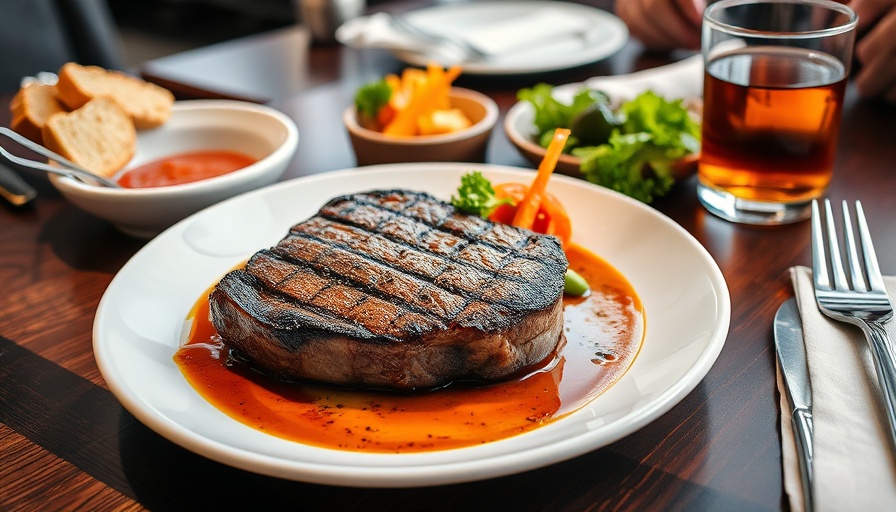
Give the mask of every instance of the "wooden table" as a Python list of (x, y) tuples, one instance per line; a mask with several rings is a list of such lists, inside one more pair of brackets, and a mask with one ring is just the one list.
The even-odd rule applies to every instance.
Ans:
[[(771, 326), (775, 309), (791, 292), (787, 270), (792, 265), (809, 263), (809, 223), (770, 228), (736, 225), (711, 216), (697, 203), (694, 178), (679, 184), (673, 194), (653, 205), (696, 237), (717, 261), (730, 287), (733, 311), (730, 331), (724, 349), (703, 382), (667, 414), (618, 442), (565, 462), (511, 476), (450, 486), (390, 490), (334, 487), (293, 482), (254, 474), (207, 460), (164, 439), (135, 420), (107, 389), (93, 359), (91, 330), (98, 303), (114, 274), (144, 245), (65, 202), (42, 175), (28, 174), (24, 177), (39, 190), (39, 199), (29, 208), (0, 207), (0, 281), (4, 289), (0, 303), (0, 509), (151, 509), (492, 510), (774, 510), (788, 508), (782, 489), (780, 438)], [(296, 120), (302, 135), (301, 147), (284, 180), (355, 165), (339, 116), (358, 83), (404, 67), (384, 52), (352, 50), (336, 46), (305, 49), (304, 87), (270, 102)], [(830, 197), (864, 200), (884, 273), (896, 274), (896, 163), (893, 129), (896, 108), (858, 100), (850, 87)], [(515, 90), (542, 81), (561, 84), (597, 75), (624, 73), (666, 61), (643, 55), (638, 44), (631, 41), (618, 55), (600, 63), (550, 74), (499, 78), (463, 77), (458, 85), (479, 89), (495, 99), (504, 113), (515, 101)], [(497, 128), (486, 156), (489, 163), (528, 166)], [(244, 49), (266, 42), (269, 35), (242, 41)], [(220, 48), (211, 47), (192, 55), (212, 59)], [(191, 93), (202, 96), (202, 89), (186, 83)], [(8, 124), (8, 110), (1, 110), (0, 123)]]

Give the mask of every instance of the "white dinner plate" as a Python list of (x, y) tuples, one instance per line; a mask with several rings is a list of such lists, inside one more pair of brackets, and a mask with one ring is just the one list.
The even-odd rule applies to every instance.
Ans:
[(479, 170), (494, 182), (531, 181), (532, 170), (480, 164), (434, 163), (384, 165), (345, 170), (289, 181), (227, 200), (185, 219), (153, 239), (130, 260), (114, 278), (99, 304), (94, 326), (94, 351), (99, 368), (111, 391), (138, 420), (175, 443), (214, 460), (259, 473), (307, 482), (351, 486), (386, 487), (435, 485), (483, 479), (525, 471), (575, 457), (629, 435), (671, 409), (703, 379), (723, 347), (730, 321), (730, 297), (724, 278), (712, 258), (690, 234), (659, 212), (630, 198), (577, 179), (554, 175), (548, 189), (563, 201), (573, 220), (573, 240), (597, 253), (627, 277), (642, 300), (647, 325), (643, 345), (631, 367), (615, 385), (581, 409), (540, 428), (506, 439), (471, 447), (424, 453), (390, 454), (330, 450), (276, 438), (242, 424), (213, 407), (189, 385), (172, 359), (186, 331), (185, 320), (198, 298), (223, 275), (258, 250), (275, 245), (293, 225), (314, 214), (329, 198), (348, 193), (385, 188), (406, 188), (425, 191), (448, 200), (464, 172)]
[[(489, 24), (529, 14), (540, 8), (549, 8), (579, 19), (587, 20), (589, 28), (584, 34), (567, 33), (511, 53), (503, 53), (485, 61), (460, 61), (464, 74), (496, 75), (534, 73), (564, 69), (599, 61), (612, 55), (623, 47), (628, 37), (628, 29), (624, 22), (609, 12), (584, 5), (564, 2), (524, 1), (492, 1), (442, 5), (408, 12), (405, 16), (408, 21), (420, 28), (437, 35), (462, 38)], [(412, 51), (392, 50), (395, 57), (411, 65), (424, 66), (434, 58), (429, 55)]]

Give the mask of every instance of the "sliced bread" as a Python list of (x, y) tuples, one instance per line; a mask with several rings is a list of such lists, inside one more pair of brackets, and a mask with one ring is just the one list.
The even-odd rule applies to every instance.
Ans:
[(11, 101), (10, 106), (12, 117), (10, 126), (13, 130), (38, 144), (42, 144), (42, 129), (51, 115), (65, 111), (56, 97), (55, 86), (41, 83), (33, 83), (21, 88)]
[(136, 151), (136, 131), (132, 122), (114, 100), (102, 96), (90, 101), (80, 108), (69, 113), (58, 113), (50, 116), (42, 131), (43, 140), (46, 147), (94, 173), (107, 177), (111, 177), (128, 163)]
[(169, 118), (174, 98), (170, 91), (133, 76), (95, 66), (83, 66), (76, 63), (67, 63), (58, 72), (57, 97), (68, 109), (77, 109), (96, 97), (105, 96), (114, 99), (122, 109), (132, 120), (137, 129), (153, 128), (162, 124)]

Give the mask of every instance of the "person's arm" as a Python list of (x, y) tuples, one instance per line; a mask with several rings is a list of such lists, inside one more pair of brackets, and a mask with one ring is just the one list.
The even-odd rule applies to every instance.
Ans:
[[(867, 97), (881, 97), (891, 103), (896, 103), (896, 0), (853, 0), (849, 4), (859, 17), (858, 36), (855, 54), (861, 68), (855, 78), (855, 83), (861, 95)], [(623, 3), (627, 0), (619, 0)]]
[(632, 35), (643, 43), (648, 48), (654, 50), (670, 50), (679, 48), (692, 49), (700, 49), (700, 29), (702, 14), (706, 0), (616, 0), (616, 13), (627, 25)]

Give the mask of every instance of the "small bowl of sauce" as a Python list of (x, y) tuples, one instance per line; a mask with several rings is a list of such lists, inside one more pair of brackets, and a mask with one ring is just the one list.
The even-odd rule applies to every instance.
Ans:
[(254, 158), (236, 151), (224, 150), (203, 150), (173, 155), (156, 160), (127, 171), (117, 179), (117, 183), (126, 188), (151, 188), (185, 184), (216, 177), (245, 168), (258, 161)]
[(119, 189), (89, 185), (68, 177), (52, 175), (49, 180), (74, 205), (85, 211), (108, 221), (127, 234), (140, 238), (151, 238), (179, 221), (200, 210), (230, 197), (268, 185), (278, 180), (286, 170), (297, 150), (299, 135), (294, 122), (281, 112), (268, 107), (246, 102), (223, 100), (193, 100), (175, 102), (170, 119), (159, 128), (138, 132), (136, 153), (130, 162), (112, 178), (124, 187)]

